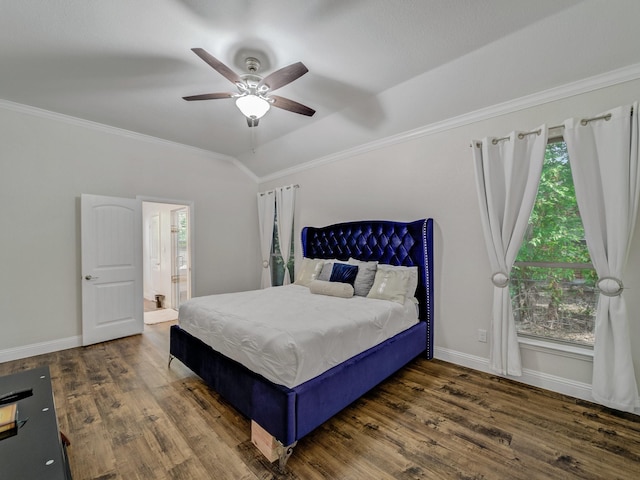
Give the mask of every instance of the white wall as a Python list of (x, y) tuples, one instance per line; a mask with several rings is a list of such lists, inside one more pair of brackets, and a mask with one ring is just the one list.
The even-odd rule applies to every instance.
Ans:
[(254, 180), (232, 163), (201, 151), (135, 135), (123, 134), (113, 129), (94, 127), (25, 109), (4, 108), (0, 107), (0, 267), (0, 361), (76, 345), (81, 334), (81, 293), (79, 196), (83, 193), (133, 198), (141, 196), (193, 201), (195, 218), (193, 227), (194, 281), (193, 296), (259, 287), (259, 259), (256, 199), (257, 186)]
[[(470, 146), (471, 140), (493, 135), (502, 136), (513, 130), (529, 130), (544, 123), (555, 126), (571, 116), (591, 116), (609, 108), (628, 103), (640, 98), (640, 80), (633, 81), (533, 107), (366, 152), (335, 162), (318, 162), (318, 166), (260, 183), (260, 191), (292, 183), (300, 184), (297, 200), (296, 238), (297, 242), (296, 259), (300, 256), (299, 233), (302, 226), (309, 225), (319, 226), (337, 222), (364, 219), (412, 220), (432, 216), (435, 222), (435, 336), (436, 356), (480, 369), (488, 369), (489, 344), (477, 342), (477, 330), (490, 328), (492, 297), (491, 274), (481, 227)], [(523, 346), (522, 352), (525, 381), (556, 390), (558, 381), (566, 392), (581, 396), (591, 384), (591, 359), (579, 355), (559, 356)], [(625, 284), (631, 320), (636, 373), (640, 374), (640, 296), (633, 292), (640, 290), (640, 232), (636, 232)]]

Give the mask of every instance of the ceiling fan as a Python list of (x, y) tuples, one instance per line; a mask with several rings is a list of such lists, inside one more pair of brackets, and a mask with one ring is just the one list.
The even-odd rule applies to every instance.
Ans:
[(255, 57), (248, 57), (245, 62), (249, 73), (241, 75), (237, 74), (220, 61), (201, 48), (193, 48), (192, 51), (219, 73), (233, 83), (238, 88), (238, 93), (216, 93), (204, 94), (182, 97), (186, 101), (235, 98), (236, 105), (245, 116), (249, 127), (257, 126), (261, 117), (273, 106), (296, 113), (312, 117), (316, 111), (311, 108), (289, 99), (275, 95), (271, 95), (271, 92), (292, 82), (309, 71), (300, 61), (280, 69), (263, 78), (257, 74), (261, 64)]

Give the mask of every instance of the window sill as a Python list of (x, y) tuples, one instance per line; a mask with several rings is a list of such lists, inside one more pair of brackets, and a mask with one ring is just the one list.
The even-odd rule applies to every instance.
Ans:
[(519, 335), (518, 340), (521, 347), (525, 349), (567, 357), (585, 361), (593, 361), (593, 347), (574, 345), (550, 341), (546, 341), (542, 339), (520, 336)]

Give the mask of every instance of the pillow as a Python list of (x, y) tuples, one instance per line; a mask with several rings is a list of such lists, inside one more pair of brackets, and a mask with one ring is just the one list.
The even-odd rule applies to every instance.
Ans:
[(317, 280), (326, 281), (328, 282), (330, 279), (333, 266), (334, 262), (325, 262), (323, 265), (322, 269), (318, 276), (317, 275)]
[(339, 297), (344, 298), (349, 298), (353, 296), (354, 292), (353, 286), (347, 283), (332, 282), (317, 280), (312, 280), (309, 286), (310, 292), (313, 294), (319, 294)]
[(357, 265), (359, 269), (354, 284), (354, 295), (366, 297), (370, 290), (374, 282), (375, 276), (377, 270), (378, 262), (376, 261), (362, 261), (352, 258), (350, 258), (348, 262), (353, 265)]
[(311, 281), (316, 279), (322, 268), (324, 263), (324, 261), (320, 259), (315, 259), (303, 258), (302, 263), (299, 269), (297, 269), (296, 279), (294, 283), (299, 285), (308, 286)]
[(375, 276), (374, 283), (367, 297), (377, 299), (388, 300), (403, 304), (407, 297), (407, 290), (410, 280), (410, 272), (406, 270), (384, 269), (378, 268)]
[(335, 259), (332, 259), (325, 262), (320, 273), (316, 279), (325, 281), (329, 281), (334, 263), (346, 263), (348, 262)]
[(380, 264), (378, 267), (379, 269), (388, 270), (405, 271), (409, 273), (409, 283), (407, 289), (406, 297), (414, 297), (417, 289), (418, 283), (418, 267), (416, 266), (406, 267), (408, 266), (396, 266), (385, 264)]
[(331, 271), (331, 275), (329, 281), (334, 282), (347, 283), (353, 286), (355, 280), (358, 272), (358, 266), (341, 263), (334, 263)]

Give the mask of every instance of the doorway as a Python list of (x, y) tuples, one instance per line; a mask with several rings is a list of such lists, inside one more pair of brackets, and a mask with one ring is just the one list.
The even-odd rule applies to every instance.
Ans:
[(143, 199), (142, 206), (143, 228), (143, 293), (145, 308), (144, 318), (146, 325), (177, 319), (180, 304), (191, 298), (191, 266), (192, 262), (191, 235), (191, 220), (192, 206), (187, 203), (177, 203)]

